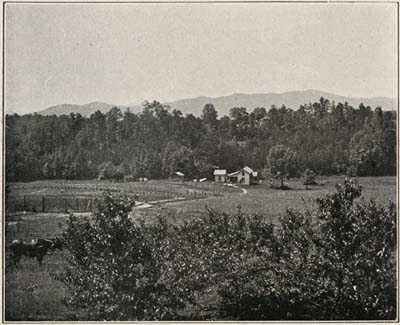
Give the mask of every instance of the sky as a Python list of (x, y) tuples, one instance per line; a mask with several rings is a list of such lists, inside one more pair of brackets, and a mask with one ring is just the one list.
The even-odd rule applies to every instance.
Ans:
[(397, 8), (395, 3), (219, 3), (145, 4), (141, 3), (107, 4), (51, 4), (7, 3), (5, 21), (5, 107), (8, 112), (26, 113), (42, 110), (50, 106), (66, 103), (81, 104), (97, 101), (118, 105), (128, 105), (154, 99), (163, 102), (199, 96), (217, 97), (234, 93), (264, 93), (311, 89), (316, 89), (350, 97), (397, 97)]

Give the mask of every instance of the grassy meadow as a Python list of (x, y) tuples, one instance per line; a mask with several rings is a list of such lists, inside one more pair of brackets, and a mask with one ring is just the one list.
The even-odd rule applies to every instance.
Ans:
[(179, 195), (183, 196), (192, 191), (204, 192), (209, 195), (236, 191), (235, 189), (211, 182), (186, 182), (163, 180), (152, 180), (144, 182), (112, 182), (104, 180), (99, 181), (95, 180), (76, 181), (54, 180), (45, 180), (26, 183), (10, 183), (11, 196), (35, 195), (38, 196), (98, 196), (104, 191), (108, 190), (114, 192), (120, 192), (130, 194), (137, 193), (141, 195), (148, 193), (164, 193), (165, 196), (172, 195)]
[[(275, 223), (287, 208), (304, 209), (315, 209), (315, 198), (323, 196), (334, 191), (336, 183), (342, 183), (346, 177), (342, 177), (329, 177), (317, 179), (318, 185), (312, 186), (307, 191), (298, 178), (284, 183), (291, 189), (287, 190), (273, 189), (264, 184), (260, 185), (244, 187), (248, 193), (235, 189), (226, 189), (222, 197), (211, 197), (200, 199), (195, 199), (156, 205), (147, 209), (135, 209), (132, 213), (134, 218), (144, 217), (150, 221), (158, 214), (167, 214), (172, 222), (180, 223), (186, 219), (197, 217), (204, 213), (206, 205), (217, 210), (235, 213), (239, 205), (242, 212), (250, 214), (261, 214)], [(19, 268), (8, 268), (5, 273), (5, 282), (4, 286), (5, 294), (5, 314), (6, 320), (73, 320), (79, 318), (82, 312), (78, 310), (72, 310), (63, 304), (64, 299), (68, 296), (68, 291), (60, 281), (56, 280), (57, 276), (62, 271), (67, 251), (57, 252), (46, 256), (40, 268), (35, 260), (24, 257), (21, 262)], [(59, 236), (65, 227), (68, 215), (64, 213), (25, 213), (20, 212), (11, 216), (20, 218), (20, 230), (6, 231), (5, 241), (7, 246), (14, 238), (29, 241), (35, 238), (42, 238)], [(382, 204), (386, 205), (389, 200), (396, 201), (397, 195), (396, 177), (368, 177), (357, 179), (363, 187), (363, 196), (365, 200), (373, 199)], [(11, 195), (22, 195), (37, 191), (43, 191), (36, 194), (55, 192), (48, 189), (49, 182), (33, 182), (35, 183), (12, 184)], [(172, 184), (168, 182), (159, 182), (153, 181), (149, 184), (134, 184), (139, 192), (156, 188), (160, 191), (169, 191), (169, 186), (175, 186), (174, 191), (184, 191), (196, 185), (190, 184)], [(83, 182), (65, 182), (61, 186), (66, 188), (70, 185), (72, 194), (73, 187)], [(206, 183), (203, 188), (216, 189), (220, 185)], [(84, 191), (88, 191), (84, 186), (89, 187), (93, 185), (89, 182), (82, 185)], [(122, 187), (130, 185), (122, 184), (112, 184), (113, 187)], [(8, 263), (8, 251), (6, 247), (5, 263)]]
[(48, 180), (25, 183), (9, 183), (10, 194), (8, 200), (8, 212), (26, 211), (35, 212), (90, 212), (95, 205), (94, 200), (100, 197), (104, 191), (108, 191), (117, 195), (124, 194), (131, 197), (135, 196), (137, 201), (154, 203), (187, 199), (194, 199), (210, 197), (219, 197), (225, 194), (241, 191), (234, 188), (210, 182), (186, 182), (162, 180), (153, 180), (145, 182), (130, 182), (116, 183), (108, 181), (99, 181), (95, 180), (83, 181)]
[[(287, 208), (291, 208), (299, 210), (313, 210), (316, 206), (315, 198), (322, 197), (335, 190), (335, 185), (344, 181), (346, 177), (336, 177), (325, 177), (317, 179), (318, 185), (310, 186), (307, 190), (300, 179), (294, 179), (284, 182), (291, 189), (285, 190), (273, 189), (265, 184), (252, 186), (243, 187), (249, 193), (234, 193), (226, 194), (221, 198), (208, 198), (178, 202), (171, 202), (161, 208), (159, 212), (167, 211), (179, 222), (186, 218), (196, 217), (204, 213), (206, 206), (215, 210), (233, 213), (237, 212), (239, 205), (242, 212), (249, 214), (259, 214), (264, 216), (273, 222), (277, 222), (277, 217), (285, 213)], [(386, 204), (390, 200), (396, 202), (396, 177), (363, 177), (356, 180), (363, 186), (362, 195), (365, 200), (373, 199), (382, 204)], [(154, 214), (148, 210), (143, 212), (143, 216), (150, 217)]]

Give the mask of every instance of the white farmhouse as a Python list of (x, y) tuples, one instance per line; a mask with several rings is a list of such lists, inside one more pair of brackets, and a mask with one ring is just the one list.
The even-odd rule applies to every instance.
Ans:
[(227, 170), (223, 169), (216, 169), (215, 171), (214, 169), (215, 182), (221, 183), (225, 183), (227, 180)]
[(254, 183), (254, 179), (258, 177), (258, 173), (254, 171), (250, 167), (246, 166), (245, 167), (235, 172), (228, 174), (228, 178), (230, 182), (235, 183), (246, 185), (250, 185), (250, 184)]

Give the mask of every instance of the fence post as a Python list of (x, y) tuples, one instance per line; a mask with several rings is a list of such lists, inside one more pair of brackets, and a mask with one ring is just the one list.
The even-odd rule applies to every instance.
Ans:
[(84, 212), (90, 212), (90, 209), (91, 201), (89, 198), (87, 202), (86, 211)]
[(45, 212), (45, 197), (42, 197), (42, 212)]
[(23, 211), (26, 211), (26, 197), (24, 194), (23, 199)]
[(79, 198), (76, 198), (76, 211), (79, 212)]
[(65, 213), (68, 213), (67, 204), (67, 200), (68, 199), (64, 198), (64, 203)]

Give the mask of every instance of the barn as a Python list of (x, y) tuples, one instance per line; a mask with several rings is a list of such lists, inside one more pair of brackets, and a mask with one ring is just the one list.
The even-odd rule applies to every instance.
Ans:
[(221, 183), (225, 183), (227, 180), (227, 170), (223, 169), (215, 169), (214, 172), (215, 182)]

